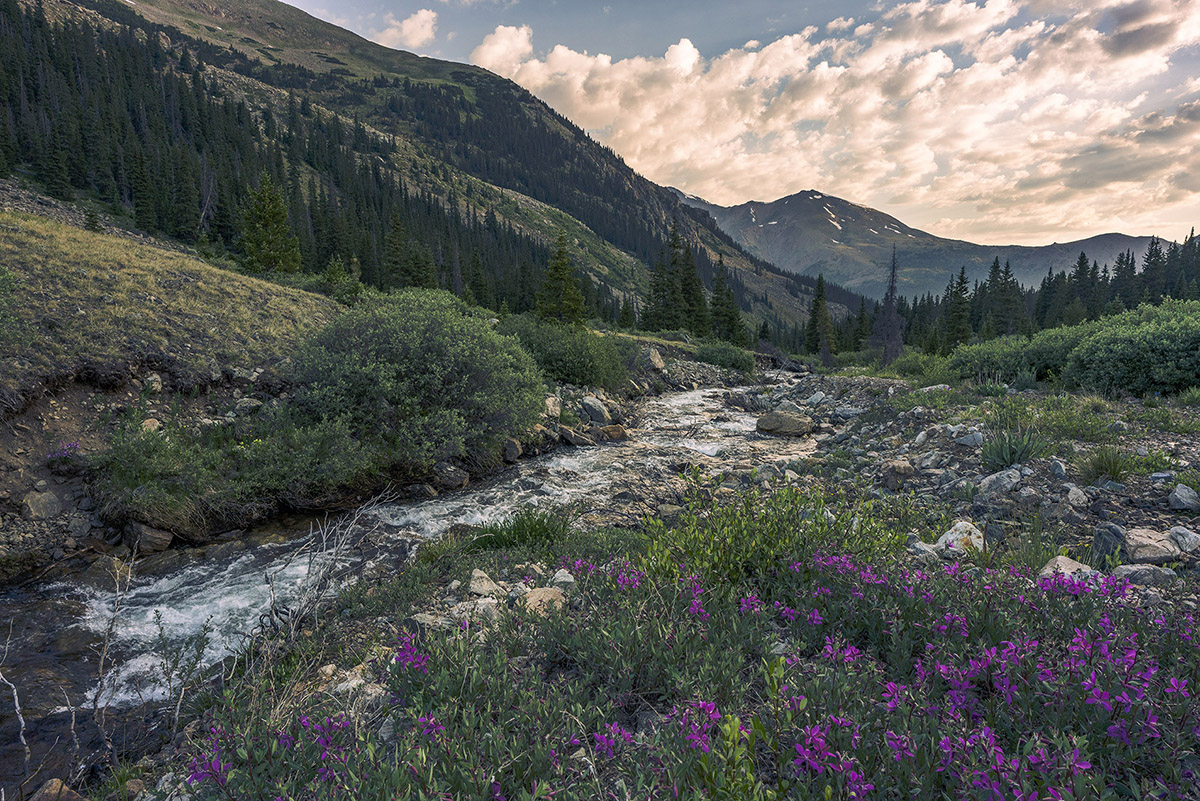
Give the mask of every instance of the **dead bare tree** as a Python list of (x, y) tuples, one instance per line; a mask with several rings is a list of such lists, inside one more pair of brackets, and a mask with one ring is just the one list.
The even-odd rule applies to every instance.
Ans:
[(21, 708), (19, 694), (17, 688), (3, 673), (3, 666), (7, 659), (10, 648), (12, 635), (12, 621), (10, 621), (9, 631), (6, 640), (3, 653), (0, 657), (0, 682), (7, 686), (11, 692), (19, 729), (19, 741), (23, 749), (24, 757), (23, 771), (26, 781), (30, 776), (31, 751), (26, 736), (26, 723)]

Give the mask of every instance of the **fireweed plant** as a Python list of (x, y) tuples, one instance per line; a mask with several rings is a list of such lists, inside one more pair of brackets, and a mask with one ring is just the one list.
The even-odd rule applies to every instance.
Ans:
[(1194, 611), (1172, 603), (1142, 607), (1137, 592), (1119, 580), (1040, 579), (1023, 567), (987, 568), (954, 562), (920, 568), (897, 557), (894, 510), (869, 504), (825, 504), (814, 494), (787, 489), (767, 498), (752, 494), (727, 508), (694, 505), (673, 528), (649, 521), (643, 540), (624, 557), (558, 554), (578, 582), (566, 607), (539, 616), (514, 608), (493, 625), (407, 633), (390, 642), (376, 666), (387, 700), (370, 714), (343, 714), (316, 695), (273, 724), (251, 715), (237, 697), (256, 688), (235, 685), (216, 710), (191, 764), (190, 787), (203, 798), (604, 799), (979, 799), (1021, 801), (1196, 798), (1200, 725), (1200, 641)]

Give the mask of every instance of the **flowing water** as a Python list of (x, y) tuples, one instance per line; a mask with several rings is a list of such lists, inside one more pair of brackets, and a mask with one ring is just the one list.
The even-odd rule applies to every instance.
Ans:
[[(65, 752), (69, 704), (89, 707), (97, 686), (97, 650), (108, 634), (115, 683), (107, 687), (102, 700), (115, 707), (131, 707), (163, 694), (155, 671), (162, 646), (177, 647), (210, 630), (203, 658), (209, 665), (229, 655), (272, 606), (272, 585), (276, 604), (288, 605), (324, 557), (314, 521), (299, 521), (294, 527), (256, 532), (243, 540), (189, 554), (151, 575), (135, 575), (118, 608), (114, 592), (77, 578), (12, 590), (0, 596), (0, 622), (12, 628), (12, 643), (2, 670), (21, 692), (31, 743)], [(640, 407), (633, 440), (590, 448), (567, 448), (524, 461), (480, 485), (423, 502), (372, 505), (358, 516), (355, 526), (369, 530), (373, 548), (353, 552), (348, 558), (362, 562), (410, 552), (410, 544), (435, 539), (456, 523), (476, 525), (502, 520), (525, 506), (550, 507), (573, 505), (585, 523), (633, 523), (671, 493), (681, 466), (694, 465), (707, 473), (802, 457), (812, 450), (812, 440), (787, 440), (756, 435), (754, 416), (725, 407), (722, 390), (695, 390), (648, 400)], [(0, 744), (0, 786), (8, 785), (20, 767), (15, 722), (7, 696), (0, 696), (0, 743), (15, 743), (7, 748)]]

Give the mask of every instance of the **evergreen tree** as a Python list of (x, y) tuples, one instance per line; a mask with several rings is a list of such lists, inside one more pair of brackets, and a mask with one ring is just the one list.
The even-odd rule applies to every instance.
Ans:
[(577, 285), (568, 251), (565, 233), (559, 232), (554, 251), (537, 297), (537, 314), (542, 317), (567, 323), (581, 323), (584, 317), (585, 307), (584, 297)]
[(947, 308), (945, 313), (943, 329), (943, 342), (949, 350), (957, 345), (969, 342), (971, 338), (969, 284), (963, 266), (957, 278), (952, 280), (947, 289)]
[(288, 229), (286, 204), (282, 193), (265, 172), (260, 175), (258, 186), (251, 194), (244, 215), (242, 235), (242, 247), (246, 255), (244, 265), (249, 272), (269, 272), (290, 273), (300, 271), (300, 254), (298, 238)]
[(826, 296), (826, 287), (823, 274), (819, 274), (815, 293), (810, 307), (809, 316), (806, 327), (804, 346), (807, 353), (823, 353), (827, 350), (831, 350), (834, 331), (832, 318), (828, 308)]
[(742, 345), (746, 344), (745, 324), (735, 298), (733, 289), (729, 282), (728, 270), (721, 254), (714, 271), (713, 288), (712, 313), (713, 334), (719, 339)]
[[(902, 354), (903, 348), (904, 319), (900, 316), (898, 288), (898, 261), (895, 247), (894, 246), (889, 275), (889, 283), (881, 309), (875, 321), (872, 336), (873, 345), (881, 349), (882, 353), (881, 359), (884, 365), (891, 364)], [(968, 308), (963, 310), (969, 312)]]
[(637, 326), (637, 320), (636, 313), (629, 297), (627, 295), (623, 300), (617, 320), (618, 327), (624, 330), (634, 330)]

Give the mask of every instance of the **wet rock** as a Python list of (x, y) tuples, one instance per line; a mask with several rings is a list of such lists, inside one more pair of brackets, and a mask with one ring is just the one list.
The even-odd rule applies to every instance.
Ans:
[(952, 558), (971, 550), (982, 551), (985, 547), (983, 534), (975, 525), (968, 521), (958, 521), (937, 540), (935, 547), (943, 558)]
[(172, 542), (173, 534), (169, 532), (153, 528), (137, 522), (130, 522), (123, 530), (123, 540), (127, 547), (141, 555), (153, 554), (166, 550)]
[(1174, 582), (1179, 576), (1171, 569), (1142, 564), (1138, 565), (1131, 564), (1117, 566), (1112, 572), (1112, 577), (1122, 579), (1134, 584), (1148, 586), (1166, 586)]
[(478, 569), (473, 569), (471, 575), (468, 590), (470, 594), (480, 596), (489, 596), (498, 597), (504, 595), (504, 590), (497, 584), (484, 572)]
[(629, 435), (626, 429), (621, 424), (612, 424), (601, 428), (600, 430), (605, 440), (613, 442), (617, 442), (624, 441), (629, 439)]
[(1168, 507), (1174, 511), (1182, 511), (1192, 513), (1200, 513), (1200, 495), (1194, 490), (1187, 486), (1179, 483), (1168, 496)]
[(1177, 547), (1184, 553), (1191, 554), (1200, 551), (1200, 534), (1182, 526), (1175, 526), (1169, 530), (1168, 534)]
[(55, 517), (62, 513), (63, 507), (61, 500), (55, 493), (48, 491), (37, 491), (26, 494), (22, 501), (22, 515), (26, 520), (35, 521), (44, 521)]
[(463, 469), (446, 462), (440, 462), (435, 466), (433, 476), (435, 485), (439, 488), (445, 490), (455, 490), (465, 488), (469, 482), (469, 474)]
[(812, 419), (804, 415), (775, 411), (759, 417), (756, 424), (756, 430), (761, 433), (782, 436), (804, 436), (809, 434), (816, 428)]
[(515, 463), (522, 455), (523, 449), (519, 441), (513, 438), (509, 438), (504, 443), (501, 451), (502, 459), (507, 463)]
[(597, 398), (593, 396), (586, 396), (580, 401), (582, 411), (585, 416), (601, 427), (609, 425), (613, 422), (611, 413), (605, 404)]
[(567, 602), (563, 591), (557, 587), (543, 587), (531, 590), (522, 597), (521, 602), (529, 612), (539, 615), (544, 615), (555, 609), (561, 608)]
[(560, 427), (559, 431), (559, 435), (563, 442), (575, 447), (591, 447), (596, 445), (595, 441), (589, 437), (568, 427)]
[(1069, 576), (1078, 580), (1086, 579), (1099, 575), (1099, 572), (1084, 564), (1065, 556), (1060, 555), (1049, 560), (1039, 573), (1039, 577), (1046, 578), (1058, 574)]
[(912, 477), (916, 472), (914, 467), (908, 460), (900, 459), (885, 461), (882, 466), (881, 483), (889, 490), (896, 491), (901, 489), (906, 481)]

